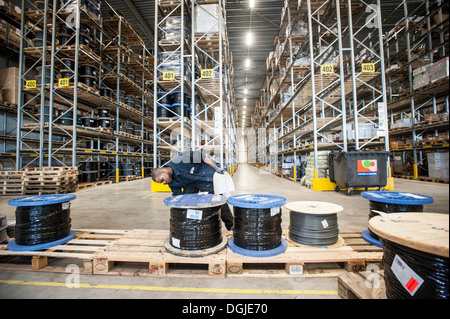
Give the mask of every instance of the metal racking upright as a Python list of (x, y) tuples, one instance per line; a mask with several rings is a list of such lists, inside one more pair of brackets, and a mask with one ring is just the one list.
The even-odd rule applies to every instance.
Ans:
[[(157, 96), (154, 109), (160, 111), (154, 113), (154, 167), (163, 166), (167, 161), (162, 160), (162, 155), (170, 153), (171, 157), (181, 151), (190, 150), (200, 150), (205, 152), (222, 167), (232, 171), (237, 163), (236, 134), (236, 120), (233, 104), (233, 93), (232, 89), (233, 73), (226, 30), (224, 0), (163, 1), (155, 2), (155, 68), (154, 95)], [(175, 97), (177, 103), (171, 104), (170, 99)], [(179, 103), (183, 107), (175, 108)]]
[[(327, 0), (317, 1), (285, 1), (280, 35), (277, 39), (275, 52), (268, 59), (268, 75), (261, 99), (259, 123), (262, 133), (259, 140), (259, 160), (262, 165), (270, 165), (270, 171), (280, 173), (279, 164), (284, 162), (284, 156), (313, 154), (313, 189), (318, 190), (332, 190), (333, 186), (328, 179), (326, 163), (318, 160), (319, 150), (359, 150), (377, 147), (389, 151), (386, 117), (386, 99), (382, 34), (382, 22), (380, 1), (343, 1)], [(371, 126), (371, 134), (361, 136), (360, 126), (365, 123)], [(271, 150), (266, 148), (272, 144)]]
[[(31, 166), (78, 166), (81, 159), (90, 162), (107, 161), (113, 169), (111, 173), (119, 180), (119, 168), (121, 164), (132, 164), (140, 163), (140, 168), (151, 159), (148, 148), (152, 145), (147, 136), (152, 132), (153, 121), (149, 116), (153, 102), (153, 92), (147, 88), (147, 82), (154, 80), (149, 60), (150, 52), (130, 24), (105, 1), (88, 2), (76, 1), (54, 1), (37, 2), (22, 0), (21, 39), (19, 70), (19, 96), (16, 170)], [(80, 124), (80, 115), (92, 119), (100, 116), (101, 107), (115, 124), (101, 129)], [(33, 132), (39, 132), (39, 149), (27, 144), (27, 136)], [(113, 16), (109, 18), (103, 17), (100, 12), (100, 3), (109, 9)], [(86, 77), (80, 70), (81, 65), (89, 68), (90, 82), (82, 82)], [(125, 104), (123, 99), (125, 94), (133, 98), (132, 106)], [(33, 104), (38, 105), (40, 110), (37, 116), (30, 111)], [(33, 119), (33, 123), (23, 124), (23, 115)], [(125, 126), (137, 128), (132, 130), (133, 134), (125, 133)], [(31, 77), (36, 73), (36, 69), (41, 70), (35, 81)], [(139, 81), (135, 81), (134, 73), (139, 73)]]

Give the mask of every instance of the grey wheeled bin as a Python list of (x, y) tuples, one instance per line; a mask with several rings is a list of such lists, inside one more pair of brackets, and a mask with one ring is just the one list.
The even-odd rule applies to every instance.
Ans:
[(385, 151), (357, 151), (353, 152), (332, 152), (329, 157), (330, 170), (330, 180), (336, 183), (335, 191), (339, 192), (341, 188), (347, 188), (347, 195), (351, 195), (354, 188), (363, 188), (367, 190), (370, 187), (377, 187), (381, 190), (387, 185), (388, 169), (387, 164), (389, 152)]

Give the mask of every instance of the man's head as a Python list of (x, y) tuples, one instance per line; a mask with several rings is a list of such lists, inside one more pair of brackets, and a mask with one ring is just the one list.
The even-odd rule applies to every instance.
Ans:
[(172, 180), (172, 169), (169, 167), (165, 167), (161, 168), (157, 168), (152, 171), (151, 176), (153, 181), (157, 183), (169, 184)]

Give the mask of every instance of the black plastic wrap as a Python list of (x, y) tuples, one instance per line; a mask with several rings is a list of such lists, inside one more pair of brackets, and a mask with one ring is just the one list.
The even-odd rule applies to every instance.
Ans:
[[(386, 292), (388, 299), (449, 299), (449, 258), (442, 257), (435, 255), (419, 251), (397, 244), (385, 239), (381, 238), (381, 242), (383, 246), (383, 254), (382, 265), (384, 269), (384, 278), (386, 286)], [(413, 296), (411, 295), (398, 279), (392, 269), (392, 265), (396, 256), (400, 257), (406, 265), (420, 277), (424, 280), (421, 286), (415, 292)], [(415, 286), (409, 286), (410, 290)]]
[(337, 214), (318, 215), (306, 214), (291, 211), (290, 216), (290, 220), (289, 235), (290, 239), (297, 243), (306, 245), (317, 246), (324, 246), (333, 244), (338, 241), (339, 233)]
[(251, 209), (236, 207), (234, 207), (234, 219), (235, 223), (233, 231), (233, 241), (235, 245), (244, 249), (259, 251), (269, 250), (279, 247), (281, 243), (282, 234), (281, 223), (281, 207), (280, 212), (271, 216), (271, 209)]
[(31, 206), (17, 207), (15, 213), (16, 217), (15, 234), (15, 240), (18, 245), (36, 245), (50, 242), (61, 239), (69, 235), (71, 227), (70, 208), (70, 203), (60, 203), (41, 206)]
[[(184, 250), (198, 250), (205, 249), (217, 246), (222, 242), (221, 223), (219, 214), (221, 206), (201, 209), (195, 209), (203, 212), (200, 219), (187, 218), (188, 209), (171, 208), (170, 223), (170, 239), (172, 246)], [(174, 244), (174, 237), (175, 241), (179, 240), (179, 246)]]

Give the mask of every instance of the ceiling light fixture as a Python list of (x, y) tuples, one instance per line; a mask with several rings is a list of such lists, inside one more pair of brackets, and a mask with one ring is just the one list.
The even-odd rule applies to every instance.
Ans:
[(251, 62), (249, 58), (247, 58), (245, 62), (245, 64), (246, 68), (250, 68)]
[(252, 32), (248, 32), (246, 36), (246, 42), (248, 46), (249, 44), (249, 46), (253, 44), (253, 36)]
[(246, 87), (244, 90), (244, 94), (247, 94), (248, 93), (248, 89)]
[(255, 0), (250, 0), (249, 2), (249, 6), (250, 8), (254, 8), (255, 6)]

